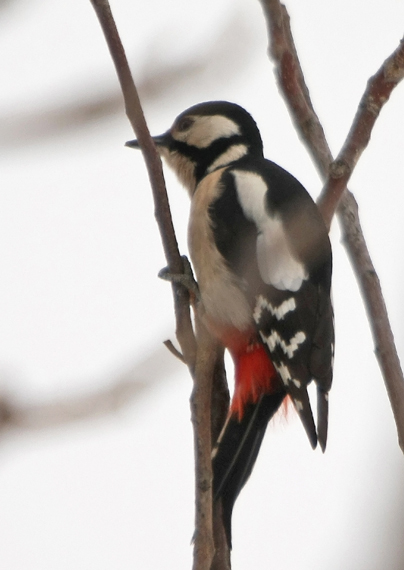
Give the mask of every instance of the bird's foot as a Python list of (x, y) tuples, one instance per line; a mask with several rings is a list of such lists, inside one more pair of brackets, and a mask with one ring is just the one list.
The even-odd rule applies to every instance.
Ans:
[(183, 285), (189, 292), (191, 294), (198, 300), (200, 299), (199, 287), (194, 277), (191, 265), (186, 255), (182, 256), (184, 269), (183, 273), (171, 273), (168, 267), (161, 269), (158, 274), (158, 278), (169, 281), (173, 283), (179, 283)]

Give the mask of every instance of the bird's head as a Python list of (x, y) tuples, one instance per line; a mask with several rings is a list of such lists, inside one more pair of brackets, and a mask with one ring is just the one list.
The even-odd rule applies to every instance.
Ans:
[[(152, 137), (160, 153), (184, 185), (192, 195), (199, 181), (205, 176), (217, 168), (225, 166), (247, 155), (258, 157), (263, 157), (262, 140), (256, 124), (250, 114), (237, 104), (221, 101), (214, 101), (197, 104), (182, 112), (175, 120), (171, 128), (165, 133), (159, 136)], [(126, 143), (128, 147), (140, 148), (136, 140)]]

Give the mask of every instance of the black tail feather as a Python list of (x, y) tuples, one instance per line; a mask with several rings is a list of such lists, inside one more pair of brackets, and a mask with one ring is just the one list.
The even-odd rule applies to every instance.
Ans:
[(248, 479), (252, 471), (269, 421), (279, 408), (285, 396), (284, 392), (263, 396), (257, 404), (249, 404), (246, 408), (242, 420), (238, 421), (237, 417), (232, 414), (227, 421), (213, 454), (213, 485), (214, 499), (222, 499), (223, 520), (229, 546), (231, 549), (231, 519), (233, 507), (238, 495)]
[(318, 438), (322, 451), (324, 452), (326, 447), (328, 426), (328, 393), (318, 386), (317, 389), (317, 411), (318, 415), (317, 424)]

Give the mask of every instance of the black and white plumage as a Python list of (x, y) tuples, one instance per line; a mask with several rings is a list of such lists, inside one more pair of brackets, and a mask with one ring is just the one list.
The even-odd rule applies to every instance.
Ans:
[[(322, 450), (327, 445), (328, 393), (331, 387), (334, 336), (332, 307), (330, 297), (332, 257), (327, 231), (316, 205), (301, 184), (283, 168), (264, 158), (261, 136), (252, 117), (238, 105), (221, 101), (198, 104), (180, 114), (170, 130), (154, 139), (162, 155), (188, 190), (191, 198), (189, 229), (189, 249), (199, 287), (206, 325), (231, 353), (235, 363), (236, 385), (228, 419), (213, 453), (214, 489), (216, 498), (222, 498), (225, 527), (231, 545), (231, 512), (238, 494), (251, 473), (267, 424), (287, 394), (291, 398), (314, 449), (319, 441)], [(317, 424), (313, 418), (307, 387), (313, 379), (317, 386)]]

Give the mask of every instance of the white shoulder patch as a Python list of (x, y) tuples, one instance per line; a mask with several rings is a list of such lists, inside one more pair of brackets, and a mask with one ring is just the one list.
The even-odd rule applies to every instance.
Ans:
[(185, 142), (189, 145), (199, 148), (207, 148), (214, 140), (221, 138), (228, 138), (234, 135), (240, 135), (240, 129), (239, 125), (227, 117), (220, 115), (214, 115), (212, 116), (191, 116), (194, 120), (194, 122), (188, 130), (175, 133), (175, 139)]
[(281, 219), (275, 216), (271, 216), (265, 205), (265, 196), (268, 189), (267, 184), (261, 176), (252, 172), (235, 170), (233, 173), (235, 180), (238, 197), (246, 218), (255, 223), (258, 231), (257, 244), (257, 257), (260, 274), (264, 282), (273, 286), (280, 290), (297, 291), (308, 276), (307, 272), (303, 264), (294, 257), (290, 249)]

